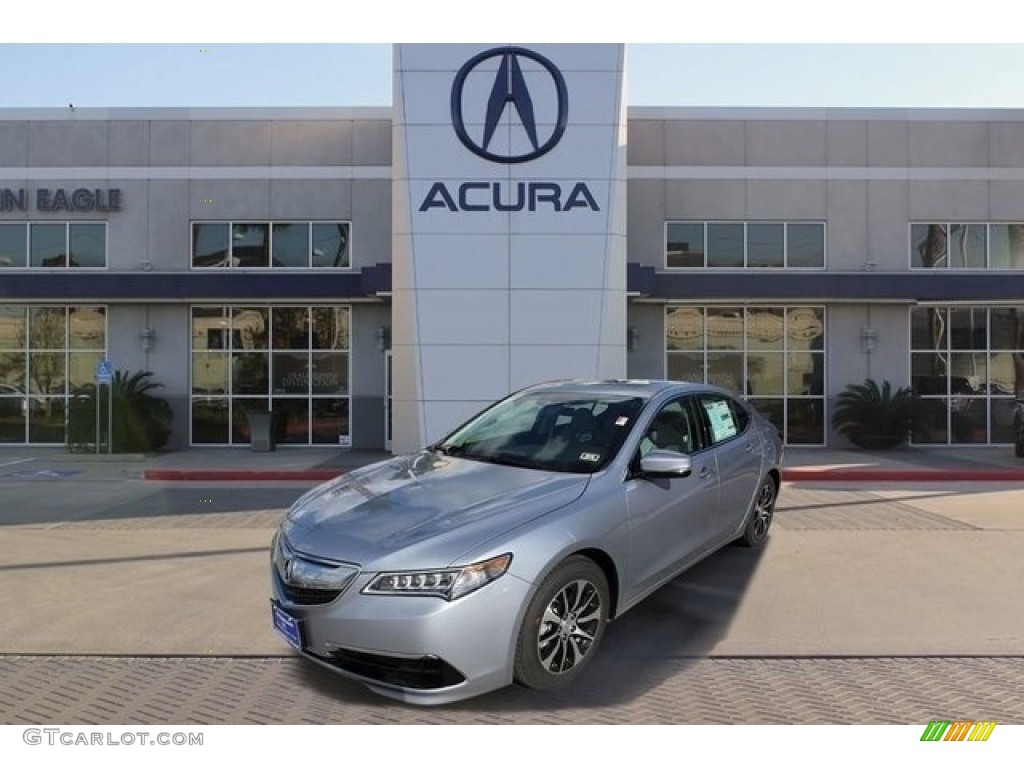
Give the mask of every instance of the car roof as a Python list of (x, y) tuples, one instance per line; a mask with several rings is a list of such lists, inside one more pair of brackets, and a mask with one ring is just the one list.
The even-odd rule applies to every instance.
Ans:
[(540, 383), (522, 391), (547, 391), (578, 394), (590, 396), (634, 397), (650, 398), (668, 390), (684, 393), (690, 391), (705, 391), (716, 388), (705, 385), (691, 382), (659, 380), (621, 379), (568, 379)]

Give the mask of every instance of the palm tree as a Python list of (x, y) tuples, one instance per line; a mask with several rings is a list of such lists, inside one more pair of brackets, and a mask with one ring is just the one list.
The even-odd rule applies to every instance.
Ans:
[(78, 389), (70, 406), (69, 443), (72, 447), (92, 444), (97, 436), (96, 416), (99, 411), (99, 433), (105, 437), (109, 418), (111, 452), (147, 452), (161, 449), (170, 437), (173, 415), (169, 402), (151, 393), (164, 385), (150, 380), (153, 374), (148, 371), (138, 371), (131, 374), (116, 370), (110, 385), (110, 411), (108, 417), (107, 404), (107, 392), (100, 391), (99, 409), (96, 402), (97, 386), (90, 383)]
[(837, 396), (832, 422), (837, 431), (855, 445), (868, 449), (880, 449), (891, 448), (904, 442), (915, 426), (917, 417), (914, 395), (909, 387), (900, 388), (894, 391), (890, 383), (886, 380), (881, 387), (873, 380), (869, 379), (862, 384), (850, 385)]

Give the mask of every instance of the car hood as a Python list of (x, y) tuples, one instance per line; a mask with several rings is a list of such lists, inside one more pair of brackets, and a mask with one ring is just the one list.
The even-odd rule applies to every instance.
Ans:
[(356, 564), (367, 570), (432, 568), (450, 565), (462, 554), (541, 515), (568, 504), (580, 496), (588, 483), (589, 475), (559, 473), (478, 462), (426, 451), (365, 467), (310, 491), (293, 505), (281, 527), (292, 547), (305, 555)]

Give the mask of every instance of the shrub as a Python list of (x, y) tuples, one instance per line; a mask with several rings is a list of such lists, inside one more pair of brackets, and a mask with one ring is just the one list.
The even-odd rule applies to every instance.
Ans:
[(914, 428), (916, 416), (916, 402), (914, 394), (908, 386), (894, 391), (890, 382), (884, 381), (881, 387), (873, 380), (869, 379), (862, 384), (849, 384), (837, 397), (832, 419), (833, 427), (853, 444), (866, 449), (887, 449), (902, 444)]
[[(99, 407), (99, 432), (101, 444), (107, 440), (108, 418), (112, 435), (111, 451), (116, 453), (156, 451), (163, 447), (170, 437), (173, 415), (169, 402), (151, 393), (164, 385), (150, 380), (153, 374), (148, 371), (138, 371), (131, 374), (116, 370), (110, 385), (111, 414), (107, 414), (107, 393), (101, 388)], [(97, 433), (97, 384), (87, 384), (77, 390), (70, 406), (68, 436), (69, 445), (72, 449), (95, 445)]]

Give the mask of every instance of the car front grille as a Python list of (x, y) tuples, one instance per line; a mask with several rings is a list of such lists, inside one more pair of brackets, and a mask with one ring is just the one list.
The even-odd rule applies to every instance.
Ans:
[(279, 578), (282, 594), (287, 601), (296, 605), (324, 605), (332, 602), (341, 595), (343, 590), (333, 590), (313, 589), (291, 586)]
[(355, 579), (359, 572), (358, 568), (352, 565), (315, 558), (300, 553), (293, 549), (284, 536), (279, 534), (275, 540), (273, 548), (273, 569), (283, 596), (288, 602), (298, 605), (324, 605), (337, 599)]
[(404, 658), (380, 655), (343, 649), (337, 649), (321, 660), (341, 670), (368, 679), (388, 684), (416, 690), (431, 690), (444, 688), (460, 684), (466, 680), (465, 676), (447, 662), (435, 656), (425, 656), (417, 658)]

